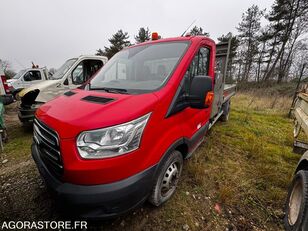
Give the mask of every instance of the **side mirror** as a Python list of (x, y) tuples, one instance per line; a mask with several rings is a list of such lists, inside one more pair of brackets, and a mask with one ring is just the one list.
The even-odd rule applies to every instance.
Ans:
[(190, 107), (198, 109), (208, 108), (212, 102), (214, 96), (212, 91), (213, 87), (212, 86), (212, 78), (208, 76), (203, 76), (199, 75), (194, 77), (191, 83), (190, 89), (190, 93), (188, 97), (188, 99)]
[(65, 85), (69, 85), (68, 78), (66, 78), (66, 80), (62, 83)]

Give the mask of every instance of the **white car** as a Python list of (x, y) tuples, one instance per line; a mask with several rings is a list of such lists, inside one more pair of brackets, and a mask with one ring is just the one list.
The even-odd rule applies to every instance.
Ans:
[(19, 111), (19, 118), (22, 123), (27, 123), (33, 121), (35, 111), (39, 106), (68, 91), (71, 89), (74, 89), (80, 86), (84, 83), (90, 78), (108, 61), (107, 57), (101, 56), (94, 56), (82, 55), (77, 58), (73, 58), (66, 61), (54, 74), (49, 80), (41, 82), (23, 90), (19, 94), (19, 98), (21, 99), (21, 103)]

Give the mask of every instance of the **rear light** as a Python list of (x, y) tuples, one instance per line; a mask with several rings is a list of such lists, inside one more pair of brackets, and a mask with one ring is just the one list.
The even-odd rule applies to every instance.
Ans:
[(2, 75), (1, 78), (3, 85), (4, 89), (7, 94), (10, 93), (10, 90), (6, 80), (6, 76), (4, 75)]

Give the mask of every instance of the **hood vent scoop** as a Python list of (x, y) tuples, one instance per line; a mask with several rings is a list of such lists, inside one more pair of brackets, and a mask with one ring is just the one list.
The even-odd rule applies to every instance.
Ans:
[(69, 97), (70, 96), (75, 95), (77, 93), (70, 91), (66, 92), (65, 91), (64, 95)]
[(83, 98), (82, 99), (82, 100), (90, 102), (102, 104), (106, 104), (112, 101), (114, 101), (114, 99), (110, 98), (101, 97), (97, 96), (93, 96), (89, 95), (91, 96), (87, 96)]

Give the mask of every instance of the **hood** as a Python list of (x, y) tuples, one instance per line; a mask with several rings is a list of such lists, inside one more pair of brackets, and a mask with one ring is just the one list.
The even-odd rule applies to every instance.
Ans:
[(131, 121), (153, 111), (158, 100), (156, 95), (152, 93), (147, 94), (135, 95), (117, 94), (93, 91), (88, 91), (76, 89), (44, 104), (36, 111), (37, 118), (57, 132), (61, 138), (74, 138), (83, 131), (97, 129), (111, 126)]
[(63, 80), (61, 79), (57, 80), (49, 80), (43, 81), (39, 83), (33, 85), (28, 88), (23, 89), (19, 94), (20, 97), (22, 97), (29, 92), (37, 89), (41, 91), (47, 88), (53, 87), (58, 84)]

